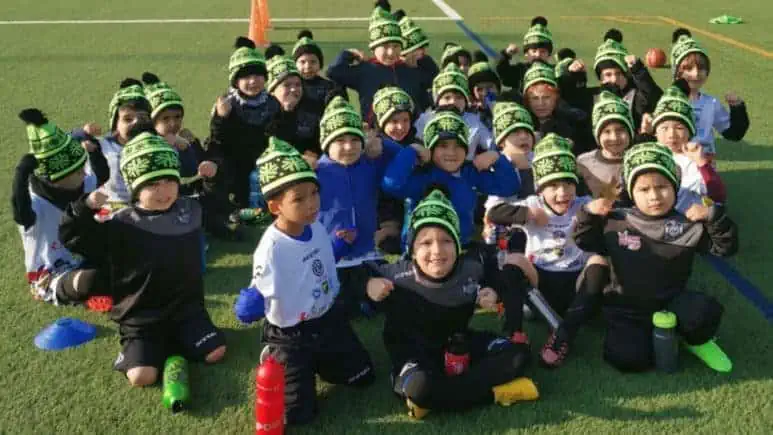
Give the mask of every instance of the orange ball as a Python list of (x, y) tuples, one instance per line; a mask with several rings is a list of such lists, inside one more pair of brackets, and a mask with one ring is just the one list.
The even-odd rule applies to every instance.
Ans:
[(665, 66), (666, 62), (666, 53), (662, 49), (658, 48), (651, 48), (647, 51), (646, 58), (646, 62), (648, 67), (653, 68), (661, 68)]

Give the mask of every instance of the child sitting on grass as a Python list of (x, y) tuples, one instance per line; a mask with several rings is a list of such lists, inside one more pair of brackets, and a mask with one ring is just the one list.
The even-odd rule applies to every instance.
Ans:
[(369, 355), (355, 334), (337, 297), (340, 289), (332, 244), (327, 231), (317, 220), (320, 207), (320, 192), (316, 174), (291, 145), (276, 138), (269, 138), (269, 147), (257, 163), (259, 169), (261, 190), (267, 201), (269, 210), (277, 218), (265, 231), (254, 254), (252, 285), (264, 297), (266, 321), (263, 326), (263, 342), (272, 354), (285, 363), (285, 416), (287, 423), (293, 425), (311, 422), (318, 411), (315, 386), (317, 373), (326, 383), (363, 386), (374, 382), (374, 371)]
[(530, 277), (532, 286), (540, 290), (551, 307), (561, 316), (572, 302), (577, 288), (588, 285), (598, 279), (597, 266), (606, 262), (600, 257), (593, 257), (576, 246), (570, 237), (576, 220), (576, 214), (591, 199), (586, 196), (577, 196), (576, 192), (579, 181), (575, 159), (570, 150), (571, 144), (564, 138), (551, 133), (536, 144), (533, 164), (534, 182), (537, 193), (523, 200), (504, 202), (489, 209), (486, 216), (490, 222), (508, 227), (516, 225), (523, 229), (527, 238), (525, 252), (518, 263), (526, 275)]
[[(430, 410), (459, 411), (494, 402), (506, 406), (519, 401), (536, 400), (539, 395), (535, 384), (523, 375), (529, 361), (528, 340), (521, 330), (521, 308), (524, 296), (524, 274), (516, 267), (506, 264), (501, 272), (484, 273), (484, 266), (474, 257), (462, 256), (458, 217), (451, 203), (441, 191), (434, 190), (416, 206), (411, 216), (408, 259), (375, 267), (380, 278), (372, 278), (366, 287), (370, 298), (380, 303), (386, 315), (383, 338), (391, 363), (392, 390), (407, 404), (411, 418), (422, 419)], [(500, 297), (506, 306), (505, 338), (489, 332), (472, 330), (468, 327), (476, 306), (492, 309)], [(459, 349), (449, 349), (449, 341), (460, 339), (464, 342), (451, 344), (467, 347), (470, 364), (449, 374), (449, 361), (444, 362), (444, 352), (459, 352)]]
[[(224, 335), (212, 322), (205, 307), (201, 252), (203, 248), (201, 207), (194, 199), (179, 196), (179, 158), (176, 151), (161, 137), (146, 130), (131, 138), (122, 150), (121, 169), (131, 195), (131, 205), (118, 211), (102, 223), (95, 220), (95, 214), (107, 202), (107, 195), (97, 190), (76, 200), (68, 206), (59, 229), (62, 240), (67, 248), (89, 259), (98, 259), (101, 270), (109, 275), (109, 291), (114, 301), (110, 317), (118, 323), (122, 350), (114, 364), (115, 369), (125, 373), (131, 386), (146, 386), (155, 383), (167, 357), (179, 353), (187, 359), (212, 363), (222, 359), (226, 351)], [(137, 128), (153, 130), (149, 125)]]
[[(94, 283), (97, 272), (93, 263), (86, 262), (65, 247), (59, 236), (59, 223), (68, 204), (83, 195), (93, 191), (106, 182), (109, 177), (108, 165), (95, 139), (81, 144), (48, 120), (39, 109), (25, 109), (18, 115), (27, 126), (27, 134), (31, 152), (22, 157), (16, 169), (13, 183), (12, 198), (13, 218), (19, 227), (24, 250), (24, 260), (27, 278), (33, 298), (57, 305), (80, 302), (86, 299), (93, 287), (85, 284), (91, 280), (95, 291), (104, 290), (104, 283)], [(84, 168), (88, 158), (93, 174), (85, 174)], [(91, 278), (81, 280), (81, 276)]]
[[(374, 57), (369, 59), (360, 51), (355, 49), (343, 50), (328, 68), (327, 76), (339, 85), (356, 91), (359, 95), (360, 107), (363, 118), (368, 119), (367, 114), (371, 107), (373, 98), (376, 92), (383, 83), (390, 83), (404, 89), (417, 104), (426, 101), (426, 90), (431, 87), (432, 80), (437, 72), (437, 66), (429, 55), (419, 59), (415, 68), (407, 64), (400, 58), (403, 42), (400, 26), (389, 12), (391, 8), (386, 0), (379, 0), (370, 18), (369, 31), (370, 39), (369, 48), (373, 51)], [(426, 107), (418, 106), (417, 111), (422, 112)]]
[(324, 110), (326, 98), (329, 93), (335, 88), (335, 83), (321, 76), (320, 71), (324, 64), (324, 56), (321, 47), (314, 41), (312, 31), (305, 29), (299, 32), (297, 41), (292, 50), (292, 56), (303, 81), (303, 94), (314, 104), (315, 110), (320, 116)]
[[(474, 163), (465, 160), (468, 153), (468, 131), (464, 120), (453, 111), (439, 111), (424, 128), (424, 146), (414, 145), (402, 149), (387, 169), (382, 185), (386, 193), (401, 199), (409, 198), (416, 203), (420, 200), (423, 193), (430, 185), (437, 184), (445, 186), (450, 193), (450, 199), (460, 219), (460, 240), (465, 247), (471, 240), (474, 227), (474, 217), (477, 201), (477, 194), (494, 195), (506, 197), (517, 193), (520, 187), (518, 175), (510, 162), (496, 151), (488, 151), (477, 156)], [(425, 167), (418, 167), (419, 164), (431, 163)]]
[(674, 31), (672, 36), (671, 63), (674, 74), (674, 79), (685, 79), (689, 85), (689, 99), (694, 110), (696, 131), (692, 140), (700, 144), (707, 159), (712, 162), (716, 152), (714, 131), (719, 132), (726, 140), (737, 141), (742, 140), (748, 130), (750, 124), (746, 106), (743, 100), (733, 92), (729, 92), (724, 98), (730, 109), (729, 113), (715, 97), (701, 92), (701, 88), (706, 84), (710, 71), (710, 61), (708, 55), (701, 45), (695, 40), (687, 29), (681, 28)]
[(588, 204), (578, 214), (576, 228), (572, 236), (581, 249), (607, 257), (610, 266), (600, 266), (606, 278), (595, 286), (581, 286), (561, 325), (542, 350), (542, 359), (548, 366), (557, 367), (564, 360), (579, 329), (601, 303), (606, 324), (603, 359), (621, 371), (641, 371), (654, 367), (654, 356), (652, 334), (654, 312), (666, 309), (677, 316), (676, 332), (685, 340), (688, 349), (714, 370), (726, 373), (732, 369), (731, 361), (714, 341), (723, 309), (718, 301), (708, 295), (686, 289), (696, 253), (724, 256), (734, 255), (738, 248), (737, 228), (721, 206), (706, 207), (695, 205), (684, 215), (675, 210), (677, 190), (680, 184), (678, 167), (669, 148), (653, 143), (644, 143), (633, 147), (625, 156), (623, 172), (626, 190), (635, 203), (632, 209), (614, 209), (611, 199), (599, 198)]

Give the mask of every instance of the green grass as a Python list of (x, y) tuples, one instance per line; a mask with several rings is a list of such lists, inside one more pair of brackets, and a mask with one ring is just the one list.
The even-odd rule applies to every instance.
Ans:
[[(248, 283), (255, 240), (238, 244), (214, 243), (206, 279), (208, 307), (216, 324), (225, 330), (230, 348), (226, 361), (218, 366), (192, 368), (194, 407), (190, 412), (173, 416), (161, 407), (159, 387), (133, 391), (110, 366), (119, 349), (115, 326), (103, 316), (74, 308), (57, 308), (32, 302), (23, 279), (23, 258), (18, 234), (8, 208), (13, 167), (27, 148), (23, 126), (15, 114), (24, 107), (39, 106), (58, 124), (67, 128), (91, 120), (105, 124), (109, 99), (121, 78), (152, 70), (179, 89), (186, 102), (186, 124), (201, 137), (206, 137), (207, 121), (214, 99), (226, 86), (226, 66), (234, 37), (246, 31), (246, 24), (153, 24), (145, 25), (72, 25), (0, 26), (0, 94), (3, 99), (0, 109), (0, 183), (8, 187), (0, 192), (0, 234), (0, 305), (3, 331), (0, 352), (0, 433), (249, 433), (253, 430), (254, 370), (259, 354), (259, 327), (239, 327), (230, 310), (238, 289)], [(733, 374), (715, 374), (688, 355), (682, 356), (683, 371), (671, 377), (655, 373), (623, 376), (601, 362), (601, 328), (591, 326), (582, 334), (567, 365), (559, 371), (529, 370), (543, 394), (539, 401), (506, 408), (492, 406), (459, 414), (432, 414), (425, 422), (412, 422), (388, 388), (387, 361), (380, 338), (381, 319), (355, 325), (377, 364), (378, 381), (364, 392), (321, 385), (321, 414), (314, 425), (297, 433), (499, 433), (510, 432), (571, 433), (668, 432), (691, 433), (768, 433), (773, 425), (771, 328), (758, 311), (711, 269), (700, 262), (691, 285), (719, 297), (726, 308), (719, 341), (735, 361)], [(700, 28), (773, 52), (773, 7), (768, 2), (742, 0), (728, 10), (728, 3), (715, 0), (674, 4), (663, 0), (602, 2), (581, 0), (498, 2), (449, 0), (473, 29), (498, 50), (511, 40), (519, 40), (533, 12), (547, 15), (558, 46), (572, 45), (584, 59), (591, 59), (603, 33), (610, 25), (623, 29), (628, 49), (641, 54), (650, 46), (670, 47), (670, 25), (619, 23), (597, 18), (571, 19), (558, 16), (595, 15), (666, 15)], [(773, 299), (770, 270), (773, 239), (768, 218), (773, 212), (770, 194), (773, 183), (773, 125), (767, 115), (773, 111), (773, 98), (768, 79), (773, 71), (772, 60), (698, 34), (711, 54), (713, 69), (707, 91), (717, 96), (734, 89), (746, 99), (753, 123), (744, 143), (719, 143), (719, 167), (730, 192), (730, 212), (741, 228), (741, 253), (731, 262)], [(2, 20), (247, 17), (248, 2), (167, 1), (106, 2), (91, 0), (76, 2), (5, 0), (0, 8)], [(61, 316), (76, 316), (98, 325), (99, 337), (85, 346), (57, 353), (39, 352), (31, 342), (41, 328)], [(272, 17), (367, 16), (371, 2), (356, 0), (272, 0)], [(321, 23), (313, 28), (329, 62), (341, 48), (366, 47), (365, 23)], [(452, 22), (423, 23), (433, 41), (431, 52), (438, 59), (444, 40), (472, 45)], [(394, 1), (411, 15), (438, 16), (442, 13), (427, 0), (416, 2)], [(742, 26), (709, 26), (706, 20), (721, 13), (736, 13), (749, 22)], [(283, 24), (271, 32), (271, 39), (289, 46), (300, 27)], [(546, 336), (542, 325), (527, 324), (533, 342), (540, 345)], [(496, 327), (497, 320), (485, 315), (475, 318), (476, 325)], [(669, 72), (663, 69), (654, 73), (661, 86), (669, 82)]]

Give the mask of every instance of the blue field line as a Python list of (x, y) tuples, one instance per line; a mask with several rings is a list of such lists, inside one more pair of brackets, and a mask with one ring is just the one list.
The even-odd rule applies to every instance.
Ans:
[[(773, 323), (773, 305), (757, 287), (737, 271), (729, 264), (721, 258), (710, 255), (703, 256), (713, 268), (721, 275), (758, 309), (769, 323)], [(461, 30), (490, 57), (495, 58), (499, 56), (498, 52), (490, 46), (477, 34), (471, 29), (460, 19), (454, 20)]]

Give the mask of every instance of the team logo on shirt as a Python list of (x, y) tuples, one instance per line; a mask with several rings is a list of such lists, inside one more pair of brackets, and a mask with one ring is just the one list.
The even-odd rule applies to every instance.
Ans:
[(641, 236), (630, 235), (627, 230), (622, 233), (618, 232), (618, 241), (619, 245), (628, 249), (632, 251), (638, 251), (641, 247)]
[(321, 286), (323, 294), (328, 294), (329, 292), (329, 285), (327, 280), (326, 280), (324, 281), (323, 281)]
[(312, 271), (315, 275), (319, 277), (323, 275), (324, 273), (324, 267), (322, 261), (319, 259), (315, 259), (312, 264)]
[(682, 222), (671, 220), (665, 221), (665, 238), (671, 240), (675, 239), (682, 235), (684, 231), (684, 225)]

